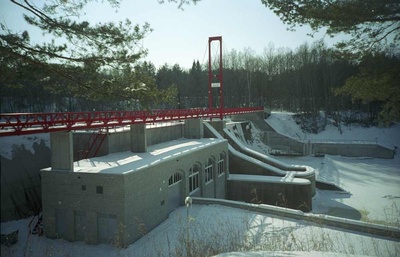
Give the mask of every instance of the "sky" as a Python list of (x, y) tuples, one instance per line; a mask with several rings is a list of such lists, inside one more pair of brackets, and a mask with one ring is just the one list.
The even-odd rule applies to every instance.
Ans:
[[(305, 42), (311, 43), (323, 37), (329, 47), (336, 41), (326, 36), (324, 38), (324, 32), (317, 33), (313, 38), (307, 35), (311, 30), (308, 26), (300, 27), (295, 31), (288, 31), (286, 25), (271, 11), (262, 4), (260, 0), (202, 0), (196, 4), (185, 5), (183, 10), (178, 9), (177, 4), (169, 3), (159, 4), (157, 0), (122, 0), (118, 13), (110, 7), (108, 3), (97, 2), (88, 4), (83, 11), (87, 14), (81, 18), (93, 23), (111, 21), (121, 21), (127, 18), (136, 24), (150, 23), (153, 30), (140, 44), (150, 52), (146, 58), (158, 67), (166, 63), (170, 65), (178, 64), (184, 68), (190, 68), (194, 60), (198, 60), (202, 64), (207, 63), (208, 38), (214, 36), (222, 36), (223, 44), (223, 55), (233, 49), (241, 51), (245, 48), (250, 48), (260, 55), (270, 42), (277, 48), (289, 48), (293, 50)], [(28, 30), (32, 40), (40, 41), (43, 37), (40, 32), (32, 30), (23, 20), (20, 8), (6, 0), (0, 0), (0, 21), (10, 28), (19, 31)]]

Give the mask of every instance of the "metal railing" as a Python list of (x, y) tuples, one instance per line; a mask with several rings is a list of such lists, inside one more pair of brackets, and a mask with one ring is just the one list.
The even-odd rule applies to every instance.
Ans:
[(4, 113), (0, 114), (0, 137), (5, 136), (63, 131), (80, 130), (102, 128), (110, 128), (124, 126), (132, 124), (145, 123), (151, 123), (181, 120), (196, 118), (221, 118), (227, 115), (242, 114), (263, 111), (263, 107), (250, 107), (246, 108), (196, 108), (192, 109), (135, 111), (108, 111), (86, 112), (45, 113)]

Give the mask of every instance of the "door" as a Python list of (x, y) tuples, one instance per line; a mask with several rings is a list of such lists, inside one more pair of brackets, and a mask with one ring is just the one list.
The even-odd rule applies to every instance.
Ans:
[(115, 243), (117, 239), (117, 219), (116, 215), (110, 214), (111, 215), (103, 214), (98, 214), (98, 239), (99, 243), (103, 243), (106, 244), (111, 243)]
[(68, 228), (66, 222), (66, 211), (63, 209), (56, 209), (56, 229), (57, 237), (66, 239), (67, 232)]
[(86, 217), (86, 213), (81, 211), (75, 211), (75, 239), (78, 241), (84, 241), (86, 234), (86, 228), (87, 224)]
[(169, 212), (172, 212), (182, 204), (182, 178), (181, 174), (177, 172), (178, 173), (173, 174), (169, 179), (168, 194), (168, 204)]

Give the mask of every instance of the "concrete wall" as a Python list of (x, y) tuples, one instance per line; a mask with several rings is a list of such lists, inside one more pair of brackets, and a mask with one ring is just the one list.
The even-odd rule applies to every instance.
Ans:
[(148, 128), (147, 131), (147, 142), (148, 146), (178, 139), (183, 137), (183, 124), (177, 124), (175, 125), (162, 127), (154, 128)]
[[(73, 133), (73, 151), (74, 161), (84, 159), (94, 139), (93, 132), (91, 131), (88, 132), (84, 131), (78, 131)], [(104, 134), (105, 138), (96, 156), (104, 156), (110, 153), (109, 150), (109, 134)], [(100, 140), (97, 140), (92, 150), (89, 154), (88, 158), (94, 157), (93, 156), (95, 151), (100, 143)]]
[[(104, 156), (113, 153), (127, 151), (131, 151), (130, 140), (131, 142), (130, 134), (130, 130), (127, 130), (115, 132), (111, 130), (106, 135), (106, 137), (101, 146), (97, 155), (95, 156)], [(176, 124), (176, 125), (152, 128), (147, 128), (146, 131), (147, 146), (178, 139), (183, 137), (183, 124)], [(93, 142), (93, 132), (78, 132), (73, 133), (74, 159), (75, 161), (83, 159), (86, 153), (89, 149), (91, 142)], [(98, 146), (99, 140), (94, 147), (95, 148)], [(89, 158), (93, 157), (93, 151)]]
[(296, 155), (305, 155), (304, 152), (304, 143), (288, 137), (280, 134), (276, 132), (269, 131), (265, 131), (262, 139), (264, 144), (268, 145), (272, 150), (279, 150), (283, 153), (285, 154)]
[(370, 157), (386, 159), (394, 159), (394, 150), (392, 150), (376, 144), (355, 144), (333, 143), (312, 143), (308, 145), (311, 153), (312, 154), (317, 156), (327, 154), (334, 155), (340, 155), (350, 157)]
[[(97, 224), (98, 224), (98, 214), (112, 214), (116, 215), (118, 223), (124, 223), (124, 213), (120, 211), (123, 209), (124, 189), (124, 179), (122, 175), (96, 174), (60, 171), (46, 169), (41, 171), (42, 181), (42, 194), (44, 230), (47, 237), (54, 238), (63, 238), (70, 241), (76, 241), (76, 229), (74, 215), (77, 211), (85, 213), (87, 221), (84, 238), (85, 242), (93, 244), (98, 242)], [(61, 234), (57, 230), (57, 221), (57, 212), (64, 214), (62, 222), (66, 226), (65, 233)], [(100, 193), (98, 187), (102, 188)]]
[(196, 139), (203, 138), (204, 134), (203, 121), (203, 119), (189, 119), (185, 121), (183, 129), (183, 136), (190, 139), (192, 138)]
[(257, 182), (232, 180), (228, 179), (227, 190), (227, 199), (230, 200), (241, 201), (258, 204), (266, 204), (300, 210), (308, 212), (312, 210), (312, 194), (310, 185), (305, 185), (290, 183)]
[[(130, 151), (130, 132), (128, 129), (127, 131), (115, 132), (111, 132), (108, 134), (107, 141), (104, 142), (105, 148), (106, 148), (108, 143), (108, 146), (108, 154), (115, 153), (119, 152)], [(107, 152), (107, 151), (103, 151), (106, 152)]]
[[(219, 178), (216, 174), (216, 169), (214, 169), (214, 180), (206, 185), (204, 178), (204, 169), (206, 161), (211, 157), (217, 159), (221, 152), (227, 152), (227, 142), (225, 141), (209, 147), (205, 147), (193, 153), (178, 156), (159, 165), (150, 166), (149, 168), (134, 173), (130, 173), (125, 176), (125, 197), (126, 237), (125, 243), (128, 245), (132, 243), (165, 220), (170, 212), (168, 195), (169, 191), (168, 182), (170, 176), (177, 172), (181, 173), (183, 178), (181, 205), (183, 205), (185, 197), (189, 195), (193, 197), (205, 197), (214, 198), (216, 197), (225, 198), (225, 188), (221, 188), (226, 182), (226, 173)], [(193, 194), (189, 194), (189, 169), (195, 163), (200, 164), (200, 189)], [(214, 194), (218, 191), (218, 195)]]
[(73, 171), (73, 133), (68, 131), (64, 132), (60, 132), (50, 133), (50, 137), (51, 159), (51, 165), (52, 169), (60, 170)]
[(246, 159), (241, 158), (237, 156), (230, 152), (229, 153), (229, 160), (230, 164), (229, 171), (232, 174), (240, 174), (255, 175), (276, 176), (283, 176), (279, 174), (278, 174), (259, 165), (257, 163), (251, 162)]
[(306, 143), (298, 141), (275, 132), (268, 131), (264, 133), (263, 142), (271, 148), (275, 150), (281, 150), (283, 154), (308, 155), (314, 155), (316, 156), (328, 154), (333, 155), (340, 155), (350, 157), (368, 157), (388, 159), (394, 159), (394, 150), (386, 148), (377, 144), (351, 143), (330, 142), (324, 143)]

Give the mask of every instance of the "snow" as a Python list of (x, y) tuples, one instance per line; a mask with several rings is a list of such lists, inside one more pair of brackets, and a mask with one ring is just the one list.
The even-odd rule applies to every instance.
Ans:
[(311, 157), (311, 156), (291, 158), (287, 157), (275, 157), (281, 161), (299, 164), (305, 164), (314, 168), (317, 180), (333, 184), (344, 191), (315, 190), (317, 193), (313, 200), (313, 213), (319, 213), (364, 220), (362, 221), (384, 224), (388, 224), (400, 227), (400, 156), (396, 154), (394, 159), (387, 159), (347, 157), (326, 155), (325, 157)]
[[(254, 252), (241, 252), (225, 253), (217, 255), (217, 257), (265, 257), (270, 256), (281, 257), (285, 257), (289, 256), (294, 257), (342, 257), (343, 255), (342, 253), (322, 252), (311, 251), (307, 252), (291, 251), (292, 252), (286, 251), (273, 251), (275, 252), (267, 251), (260, 251), (256, 252), (252, 251)], [(356, 256), (351, 254), (346, 254), (347, 257), (351, 257)], [(368, 256), (366, 255), (357, 255), (357, 257)]]
[(293, 119), (293, 113), (281, 112), (272, 112), (272, 115), (266, 119), (267, 123), (278, 132), (289, 137), (305, 142), (307, 141), (320, 142), (346, 142), (361, 143), (365, 142), (368, 143), (373, 142), (391, 149), (395, 147), (400, 147), (400, 122), (386, 128), (372, 127), (367, 128), (355, 125), (349, 126), (341, 125), (342, 134), (339, 129), (331, 123), (328, 123), (324, 131), (317, 134), (307, 133), (303, 132)]
[(39, 144), (43, 141), (47, 147), (50, 147), (50, 138), (49, 134), (45, 133), (41, 133), (43, 134), (37, 134), (20, 136), (16, 136), (0, 137), (0, 156), (10, 160), (14, 157), (13, 156), (14, 149), (18, 148), (23, 147), (27, 150), (29, 150), (34, 155), (35, 151), (33, 147), (34, 143)]
[[(350, 158), (338, 156), (325, 156), (322, 169), (319, 171), (318, 180), (331, 182), (348, 192), (348, 194), (341, 194), (335, 196), (338, 203), (349, 206), (360, 211), (363, 215), (362, 219), (367, 221), (382, 222), (386, 222), (400, 226), (400, 159), (398, 155), (392, 160), (365, 158)], [(320, 204), (316, 206), (321, 213), (325, 207), (321, 204), (328, 200), (329, 194), (320, 193)]]
[(144, 153), (133, 153), (129, 151), (110, 154), (105, 156), (88, 159), (85, 159), (74, 162), (74, 172), (96, 173), (119, 174), (125, 174), (130, 172), (134, 172), (143, 168), (158, 164), (171, 158), (201, 149), (208, 146), (225, 141), (224, 139), (205, 138), (199, 139), (183, 139), (174, 140), (154, 145), (148, 146), (148, 152)]
[[(310, 184), (309, 180), (299, 178), (295, 178), (292, 176), (279, 177), (273, 176), (250, 175), (234, 174), (230, 174), (228, 178), (228, 180), (232, 180), (237, 181), (237, 180), (242, 181), (254, 182), (258, 182), (277, 183), (275, 184), (282, 183), (291, 183), (301, 185), (305, 185)], [(289, 172), (288, 174), (294, 174)]]
[[(240, 122), (228, 122), (226, 123), (226, 127), (229, 131), (230, 133), (234, 135), (233, 139), (236, 139), (236, 137), (239, 137), (241, 142), (243, 142), (246, 146), (248, 148), (256, 152), (265, 154), (268, 153), (269, 147), (262, 143), (261, 139), (263, 132), (258, 129), (253, 123), (249, 121), (248, 123), (251, 127), (246, 129), (250, 129), (252, 138), (250, 140), (246, 140), (243, 135), (244, 135)], [(234, 125), (237, 125), (235, 131), (234, 130)]]
[[(261, 214), (251, 211), (216, 205), (191, 205), (188, 210), (184, 207), (180, 207), (170, 214), (168, 219), (130, 246), (122, 249), (106, 245), (88, 245), (81, 242), (68, 242), (64, 240), (50, 239), (32, 234), (27, 242), (27, 224), (31, 221), (28, 219), (13, 223), (2, 224), (2, 228), (13, 225), (19, 224), (19, 241), (14, 245), (10, 247), (1, 246), (2, 253), (6, 256), (24, 256), (26, 244), (26, 256), (100, 256), (170, 256), (175, 256), (174, 249), (185, 250), (180, 242), (186, 238), (186, 224), (189, 223), (189, 235), (198, 245), (205, 244), (210, 251), (218, 240), (227, 244), (227, 251), (234, 248), (235, 244), (245, 244), (244, 250), (238, 255), (238, 249), (216, 256), (330, 256), (334, 257), (346, 254), (358, 256), (370, 255), (381, 256), (394, 256), (400, 252), (400, 246), (398, 241), (387, 240), (383, 238), (375, 238), (358, 233), (353, 233), (324, 226), (317, 226), (308, 222), (282, 218), (272, 215)], [(195, 256), (208, 256), (204, 253)], [(257, 249), (250, 250), (253, 247)]]
[[(1, 246), (2, 256), (116, 256), (175, 256), (173, 249), (184, 250), (182, 242), (185, 238), (187, 221), (189, 224), (190, 237), (198, 244), (208, 245), (205, 249), (212, 249), (216, 242), (229, 244), (233, 242), (244, 244), (242, 248), (227, 248), (217, 257), (268, 256), (324, 256), (328, 257), (347, 256), (400, 256), (400, 240), (375, 237), (302, 221), (217, 205), (193, 205), (188, 208), (181, 207), (172, 212), (168, 219), (127, 248), (121, 249), (108, 245), (88, 245), (82, 242), (70, 242), (31, 235), (28, 241), (28, 226), (31, 219), (1, 223), (1, 233), (19, 230), (19, 241), (14, 245), (9, 247)], [(381, 224), (400, 227), (400, 157), (398, 153), (393, 160), (370, 158), (352, 158), (337, 156), (313, 157), (309, 156), (292, 158), (288, 157), (273, 157), (281, 162), (293, 165), (307, 165), (315, 170), (318, 180), (335, 184), (345, 191), (318, 190), (313, 200), (313, 213), (328, 214)], [(380, 144), (392, 148), (400, 145), (400, 123), (388, 128), (342, 127), (342, 134), (333, 126), (327, 126), (326, 130), (318, 134), (304, 134), (293, 119), (290, 113), (273, 113), (267, 120), (278, 132), (300, 140), (331, 140), (336, 142), (342, 140), (376, 141)], [(157, 149), (150, 149), (152, 162), (180, 154), (208, 143), (195, 140), (181, 141), (181, 147), (173, 146), (176, 142), (170, 142)], [(48, 139), (34, 135), (35, 139), (26, 137), (0, 137), (0, 154), (11, 159), (13, 144), (24, 144), (26, 149), (33, 150), (32, 145), (43, 139), (48, 146)], [(117, 159), (119, 163), (141, 162), (131, 160), (121, 152), (114, 160), (108, 159), (112, 166)], [(252, 142), (258, 141), (252, 149), (264, 153), (266, 148), (256, 136)], [(108, 165), (106, 159), (91, 159), (100, 165)]]

